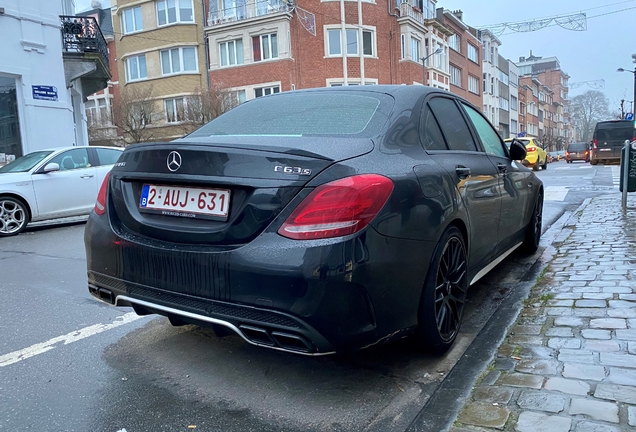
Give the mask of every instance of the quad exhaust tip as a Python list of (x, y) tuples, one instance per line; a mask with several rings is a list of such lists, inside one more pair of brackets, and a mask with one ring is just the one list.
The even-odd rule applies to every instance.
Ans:
[(313, 347), (310, 342), (300, 335), (276, 331), (269, 332), (263, 328), (246, 325), (239, 325), (239, 328), (245, 337), (254, 343), (271, 347), (277, 347), (291, 351), (307, 353), (313, 351)]

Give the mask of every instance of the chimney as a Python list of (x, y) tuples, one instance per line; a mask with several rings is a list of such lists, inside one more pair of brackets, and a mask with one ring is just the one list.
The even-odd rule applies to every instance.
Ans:
[(457, 10), (452, 13), (461, 21), (463, 21), (463, 11), (461, 10)]
[(520, 62), (525, 62), (526, 58), (524, 57), (519, 57), (519, 62), (522, 63)]

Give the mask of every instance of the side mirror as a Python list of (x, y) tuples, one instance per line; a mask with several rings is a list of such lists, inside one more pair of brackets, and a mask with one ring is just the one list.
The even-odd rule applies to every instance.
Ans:
[(44, 168), (42, 171), (44, 173), (48, 173), (61, 170), (59, 164), (55, 163), (48, 163)]
[(527, 154), (527, 150), (525, 146), (522, 142), (515, 138), (512, 141), (510, 147), (510, 158), (513, 160), (524, 160)]

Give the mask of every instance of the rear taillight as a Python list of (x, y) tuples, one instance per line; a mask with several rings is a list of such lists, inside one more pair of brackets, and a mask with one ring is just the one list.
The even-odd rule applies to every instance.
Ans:
[(99, 191), (95, 205), (94, 210), (97, 215), (103, 215), (106, 210), (106, 194), (108, 186), (109, 175), (109, 171), (105, 176)]
[(588, 151), (585, 151), (584, 154), (587, 155), (588, 153)]
[(527, 152), (532, 152), (536, 151), (536, 147), (527, 147)]
[(597, 148), (597, 143), (598, 143), (597, 139), (594, 139), (593, 142), (593, 150), (596, 150)]
[(381, 175), (371, 174), (366, 174), (344, 178), (319, 186), (310, 193), (291, 214), (277, 232), (284, 237), (298, 240), (321, 239), (342, 236), (352, 234), (365, 228), (381, 209), (389, 198), (394, 186), (393, 181)]

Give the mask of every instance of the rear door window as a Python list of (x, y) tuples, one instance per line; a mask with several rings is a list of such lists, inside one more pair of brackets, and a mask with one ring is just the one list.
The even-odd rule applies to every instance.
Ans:
[(493, 128), (489, 122), (478, 112), (468, 105), (462, 103), (463, 106), (472, 122), (484, 148), (485, 148), (487, 154), (502, 157), (506, 157), (506, 152), (504, 149), (502, 141), (498, 133)]
[(115, 164), (121, 155), (123, 151), (112, 149), (98, 148), (96, 149), (99, 160), (99, 165), (110, 165)]
[(426, 150), (447, 150), (448, 148), (445, 142), (444, 137), (436, 120), (430, 109), (427, 109), (423, 115), (422, 125), (420, 134), (423, 145)]
[(469, 151), (477, 151), (477, 147), (474, 141), (468, 126), (459, 108), (453, 99), (442, 97), (436, 97), (429, 101), (430, 108), (438, 121), (447, 143), (450, 150)]

